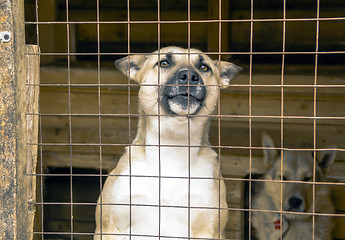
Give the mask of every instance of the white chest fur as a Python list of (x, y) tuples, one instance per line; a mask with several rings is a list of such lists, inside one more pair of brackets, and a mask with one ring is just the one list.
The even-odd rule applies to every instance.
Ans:
[[(157, 138), (156, 131), (149, 129), (146, 134), (145, 155), (136, 157), (135, 152), (143, 146), (132, 146), (129, 152), (135, 153), (130, 157), (130, 166), (121, 172), (111, 187), (112, 202), (116, 204), (111, 210), (123, 221), (131, 222), (130, 229), (127, 223), (118, 231), (122, 233), (130, 233), (136, 235), (155, 235), (181, 237), (187, 237), (192, 235), (189, 226), (202, 214), (214, 215), (216, 220), (219, 213), (219, 198), (220, 186), (217, 161), (217, 154), (209, 148), (202, 149), (200, 145), (202, 133), (195, 133), (191, 138), (191, 134), (180, 129), (174, 131), (170, 129), (164, 133), (180, 131), (184, 132), (184, 136), (166, 138), (166, 136)], [(162, 130), (168, 126), (163, 123), (159, 126)], [(204, 208), (215, 208), (208, 210)], [(153, 237), (150, 239), (159, 239)]]

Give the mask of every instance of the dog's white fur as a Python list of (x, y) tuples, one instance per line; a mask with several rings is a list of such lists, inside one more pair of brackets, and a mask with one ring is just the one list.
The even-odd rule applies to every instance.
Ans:
[[(272, 139), (269, 135), (263, 134), (263, 147), (269, 149), (264, 149), (264, 160), (266, 165), (269, 169), (263, 179), (270, 180), (278, 180), (278, 182), (265, 182), (258, 186), (258, 191), (254, 196), (253, 205), (253, 209), (266, 210), (284, 211), (281, 218), (279, 213), (265, 212), (252, 212), (252, 222), (255, 234), (259, 240), (279, 240), (282, 233), (285, 240), (295, 240), (299, 239), (308, 240), (330, 240), (333, 225), (331, 217), (328, 217), (315, 215), (314, 239), (313, 236), (313, 218), (311, 214), (313, 211), (313, 186), (311, 183), (313, 180), (313, 171), (314, 159), (311, 152), (303, 151), (283, 151), (283, 166), (282, 170), (283, 176), (281, 176), (281, 157), (276, 149), (274, 149), (274, 143)], [(330, 196), (328, 185), (315, 185), (315, 213), (334, 213), (334, 208)], [(336, 151), (324, 150), (318, 154), (315, 172), (315, 182), (324, 181), (324, 176), (329, 166), (334, 162)], [(289, 199), (301, 199), (301, 204), (297, 207), (292, 209)], [(293, 181), (310, 181), (307, 183), (279, 183), (281, 179)], [(275, 229), (275, 221), (282, 221), (282, 225), (281, 229)], [(281, 200), (281, 185), (283, 185), (282, 194)], [(296, 212), (294, 214), (285, 212)]]
[[(136, 138), (120, 159), (116, 168), (111, 172), (106, 181), (96, 209), (96, 223), (95, 240), (101, 239), (101, 233), (103, 240), (128, 239), (148, 239), (158, 239), (159, 234), (164, 239), (174, 239), (168, 237), (215, 238), (225, 238), (224, 234), (228, 216), (227, 211), (226, 195), (224, 182), (220, 173), (217, 153), (209, 147), (208, 133), (209, 121), (208, 115), (212, 113), (216, 106), (220, 88), (225, 88), (240, 68), (232, 63), (221, 61), (214, 61), (200, 51), (195, 49), (190, 50), (174, 47), (168, 47), (149, 55), (132, 55), (120, 60), (116, 64), (119, 69), (132, 79), (140, 83), (139, 98), (139, 120)], [(173, 116), (166, 113), (160, 102), (160, 89), (176, 71), (186, 66), (199, 72), (205, 84), (207, 92), (203, 107), (196, 113), (196, 107), (190, 106), (188, 110), (172, 102), (169, 107), (177, 114)], [(172, 53), (175, 65), (169, 69), (157, 68), (157, 64), (168, 53)], [(212, 71), (201, 72), (194, 66), (201, 56)]]

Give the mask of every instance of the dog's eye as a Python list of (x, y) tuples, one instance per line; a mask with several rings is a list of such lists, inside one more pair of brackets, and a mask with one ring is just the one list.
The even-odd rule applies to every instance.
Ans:
[(165, 60), (162, 60), (160, 63), (160, 67), (166, 68), (165, 67), (169, 66), (169, 62)]
[(204, 64), (200, 66), (199, 69), (204, 72), (208, 71), (209, 69), (210, 68), (206, 65)]
[(312, 181), (313, 179), (313, 177), (305, 177), (303, 181)]

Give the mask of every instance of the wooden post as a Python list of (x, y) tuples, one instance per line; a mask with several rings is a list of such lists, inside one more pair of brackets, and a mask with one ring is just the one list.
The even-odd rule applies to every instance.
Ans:
[[(37, 155), (38, 145), (36, 144), (38, 141), (38, 116), (39, 110), (38, 106), (39, 94), (40, 72), (40, 51), (38, 45), (26, 45), (26, 54), (25, 60), (26, 70), (27, 96), (27, 104), (26, 108), (27, 116), (26, 120), (27, 130), (27, 143), (29, 144), (27, 147), (27, 168), (28, 182), (27, 180), (28, 188), (28, 197), (27, 199), (29, 204), (28, 207), (28, 231), (32, 232), (34, 225), (34, 220), (36, 211), (36, 207), (32, 204), (36, 201), (36, 176), (33, 175), (36, 174), (37, 159)], [(32, 239), (33, 235), (31, 235), (29, 239)]]
[(1, 9), (0, 14), (0, 32), (7, 31), (11, 33), (11, 38), (6, 42), (0, 40), (0, 118), (0, 204), (0, 239), (28, 239), (28, 206), (27, 202), (28, 190), (27, 177), (26, 173), (27, 167), (27, 143), (26, 120), (26, 88), (25, 83), (26, 77), (24, 51), (25, 53), (24, 18), (24, 1), (20, 0), (0, 0)]

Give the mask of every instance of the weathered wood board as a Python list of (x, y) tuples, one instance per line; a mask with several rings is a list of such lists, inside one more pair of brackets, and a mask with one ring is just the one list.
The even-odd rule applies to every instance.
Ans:
[[(28, 206), (28, 225), (27, 227), (29, 232), (32, 232), (34, 228), (36, 210), (36, 206), (34, 204), (36, 201), (36, 185), (37, 183), (35, 174), (36, 174), (37, 163), (38, 147), (37, 143), (38, 141), (39, 119), (38, 115), (39, 111), (39, 107), (38, 103), (39, 97), (39, 85), (40, 64), (39, 57), (40, 51), (38, 45), (26, 45), (25, 53), (26, 53), (25, 61), (26, 71), (26, 83), (27, 89), (26, 108), (27, 142), (27, 168), (26, 172), (27, 174), (28, 194), (27, 198)], [(34, 238), (32, 234), (30, 234), (30, 239)]]
[(10, 37), (8, 41), (0, 40), (0, 180), (0, 239), (7, 239), (22, 240), (29, 239), (28, 230), (28, 207), (27, 203), (28, 189), (26, 172), (27, 164), (26, 160), (27, 154), (26, 110), (26, 106), (27, 99), (25, 81), (26, 81), (25, 48), (24, 23), (24, 6), (23, 1), (1, 1), (0, 22), (0, 31), (6, 31), (10, 33)]

